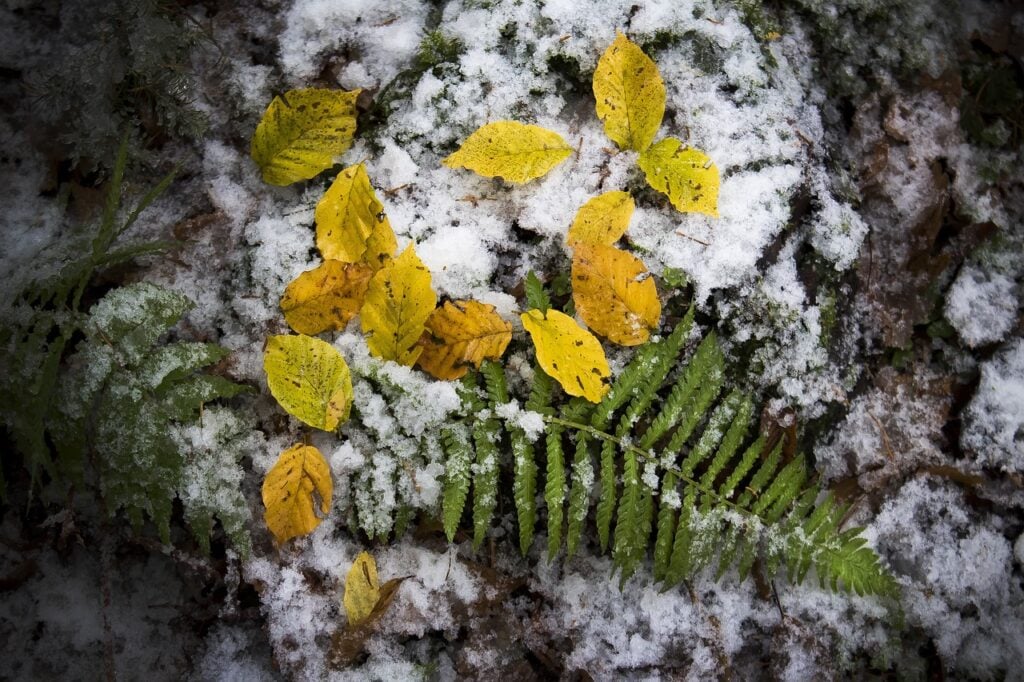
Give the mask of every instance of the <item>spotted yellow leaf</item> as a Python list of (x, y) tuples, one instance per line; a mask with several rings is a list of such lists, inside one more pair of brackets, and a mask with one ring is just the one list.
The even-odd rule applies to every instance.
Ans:
[(327, 260), (315, 269), (304, 272), (288, 285), (279, 303), (286, 320), (293, 330), (302, 334), (315, 335), (328, 330), (342, 330), (361, 308), (373, 270), (365, 264)]
[(269, 337), (264, 356), (264, 368), (271, 393), (288, 413), (310, 426), (327, 431), (334, 431), (339, 424), (348, 419), (353, 393), (350, 371), (342, 355), (328, 343), (312, 337), (301, 335), (278, 335)]
[(416, 345), (425, 328), (425, 322), (436, 306), (436, 295), (431, 286), (431, 274), (416, 254), (411, 243), (400, 256), (387, 262), (371, 279), (360, 315), (363, 332), (368, 335), (367, 345), (374, 356), (411, 367), (423, 350)]
[(333, 490), (330, 469), (323, 455), (314, 447), (302, 444), (296, 444), (281, 453), (276, 463), (267, 474), (262, 485), (262, 497), (265, 509), (264, 520), (278, 543), (312, 532), (330, 510)]
[(621, 191), (609, 191), (587, 201), (578, 211), (567, 235), (567, 241), (570, 245), (579, 242), (612, 245), (625, 233), (635, 208), (634, 200), (629, 193)]
[(638, 164), (651, 187), (667, 195), (674, 206), (681, 212), (700, 212), (718, 218), (717, 202), (720, 182), (718, 169), (708, 156), (702, 152), (686, 146), (677, 138), (665, 138), (639, 155)]
[(544, 371), (558, 381), (568, 395), (581, 396), (591, 402), (598, 403), (609, 389), (606, 379), (611, 375), (604, 351), (596, 337), (582, 328), (570, 317), (551, 308), (544, 313), (535, 308), (520, 315), (523, 325), (530, 335), (535, 347), (537, 360)]
[(470, 135), (457, 151), (444, 159), (443, 164), (450, 168), (465, 167), (484, 177), (500, 177), (509, 182), (522, 183), (543, 176), (563, 161), (572, 153), (572, 149), (559, 134), (541, 127), (512, 121), (498, 121), (483, 126)]
[(436, 378), (444, 380), (455, 380), (465, 375), (470, 366), (479, 368), (484, 359), (498, 360), (504, 352), (511, 339), (511, 325), (500, 317), (493, 306), (470, 300), (464, 301), (446, 302), (443, 307), (436, 308), (425, 322), (426, 329), (419, 342), (422, 352), (417, 361), (419, 366)]
[(606, 135), (621, 148), (642, 151), (650, 146), (661, 124), (665, 109), (666, 91), (656, 65), (640, 48), (620, 32), (598, 61), (593, 78), (593, 89), (598, 117), (603, 121)]
[(627, 346), (634, 346), (647, 342), (651, 330), (656, 328), (660, 319), (661, 307), (654, 281), (641, 261), (627, 252), (606, 245), (577, 243), (574, 247), (571, 275), (575, 309), (590, 329), (616, 344)]
[(376, 565), (374, 558), (368, 553), (364, 551), (357, 556), (346, 577), (343, 603), (350, 625), (358, 625), (369, 617), (380, 598), (380, 590)]
[(344, 153), (351, 145), (356, 128), (356, 116), (355, 105), (359, 90), (300, 89), (290, 91), (272, 101), (258, 125), (251, 141), (251, 156), (260, 168), (265, 182), (274, 185), (286, 185), (311, 178), (332, 166), (335, 158)]
[(318, 203), (315, 212), (317, 246), (324, 258), (346, 262), (365, 262), (376, 270), (382, 266), (384, 261), (394, 255), (397, 246), (394, 234), (382, 203), (377, 198), (363, 164), (358, 164), (345, 169), (339, 174)]

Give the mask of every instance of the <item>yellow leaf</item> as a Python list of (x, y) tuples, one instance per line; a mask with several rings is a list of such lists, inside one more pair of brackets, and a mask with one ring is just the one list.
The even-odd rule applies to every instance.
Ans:
[(635, 208), (634, 200), (629, 193), (621, 191), (610, 191), (588, 200), (578, 211), (568, 233), (567, 241), (570, 245), (576, 242), (580, 242), (612, 245), (625, 233)]
[(574, 247), (572, 270), (573, 298), (576, 310), (590, 329), (619, 345), (634, 346), (648, 341), (651, 329), (657, 328), (661, 312), (661, 306), (653, 278), (646, 276), (647, 270), (643, 262), (626, 252), (606, 245), (577, 243)]
[(328, 330), (343, 330), (348, 323), (360, 310), (373, 270), (367, 265), (360, 263), (345, 263), (334, 260), (327, 260), (315, 269), (303, 273), (287, 286), (280, 302), (280, 306), (286, 320), (293, 330), (302, 334), (315, 335)]
[(593, 78), (593, 87), (598, 117), (604, 122), (605, 132), (620, 148), (642, 151), (650, 146), (661, 123), (665, 111), (666, 91), (656, 65), (640, 48), (620, 32), (599, 60)]
[(419, 341), (422, 352), (417, 361), (419, 366), (436, 378), (444, 380), (455, 380), (465, 375), (471, 365), (477, 369), (485, 359), (500, 359), (511, 339), (511, 326), (498, 315), (493, 306), (470, 300), (466, 301), (447, 302), (432, 312), (425, 324), (426, 330)]
[(541, 127), (512, 121), (499, 121), (484, 125), (472, 134), (462, 145), (459, 150), (444, 159), (443, 164), (450, 168), (465, 167), (484, 177), (501, 177), (508, 182), (521, 183), (543, 176), (563, 161), (572, 153), (572, 149), (559, 134)]
[(341, 669), (352, 664), (361, 654), (367, 640), (375, 631), (377, 622), (382, 618), (394, 600), (401, 585), (409, 576), (390, 579), (379, 587), (377, 600), (370, 613), (357, 623), (352, 621), (351, 611), (349, 614), (349, 622), (346, 627), (338, 629), (333, 635), (327, 656), (328, 665), (336, 669)]
[(380, 597), (380, 591), (375, 560), (370, 554), (364, 551), (357, 556), (350, 569), (346, 578), (343, 602), (348, 618), (349, 625), (357, 625), (367, 619), (373, 611)]
[(535, 346), (537, 360), (546, 373), (555, 378), (569, 395), (581, 396), (591, 402), (598, 402), (609, 389), (605, 380), (611, 373), (602, 347), (596, 337), (582, 328), (570, 317), (551, 308), (545, 314), (535, 308), (521, 315), (523, 326), (529, 333)]
[(327, 431), (333, 431), (348, 418), (353, 392), (349, 368), (340, 353), (329, 344), (312, 337), (301, 335), (277, 335), (268, 338), (264, 359), (264, 368), (271, 393), (288, 413), (310, 426)]
[[(279, 544), (292, 538), (310, 533), (320, 524), (322, 517), (330, 511), (333, 487), (329, 466), (321, 453), (313, 446), (297, 444), (284, 451), (266, 476), (262, 486), (262, 498), (266, 509), (264, 517), (267, 525)], [(320, 515), (316, 511), (318, 498)]]
[(356, 128), (355, 102), (360, 90), (350, 92), (324, 89), (300, 89), (290, 91), (272, 101), (258, 125), (252, 139), (251, 156), (261, 169), (264, 181), (273, 185), (286, 185), (311, 178), (333, 165), (335, 158), (350, 148)]
[(357, 164), (342, 171), (335, 179), (317, 205), (315, 212), (317, 246), (324, 258), (346, 262), (365, 262), (375, 269), (379, 269), (385, 260), (393, 256), (397, 246), (394, 234), (381, 202), (376, 197), (363, 164)]
[(425, 323), (436, 304), (436, 296), (431, 286), (431, 274), (416, 254), (411, 243), (399, 257), (390, 261), (374, 275), (370, 282), (364, 303), (360, 313), (363, 332), (369, 335), (367, 345), (374, 356), (387, 360), (393, 360), (407, 366), (412, 366), (422, 350), (416, 345), (425, 328)]
[(679, 139), (667, 138), (649, 148), (639, 156), (638, 163), (651, 187), (666, 194), (674, 206), (681, 212), (699, 212), (718, 218), (717, 204), (720, 180), (718, 170), (707, 155), (695, 149), (683, 146)]

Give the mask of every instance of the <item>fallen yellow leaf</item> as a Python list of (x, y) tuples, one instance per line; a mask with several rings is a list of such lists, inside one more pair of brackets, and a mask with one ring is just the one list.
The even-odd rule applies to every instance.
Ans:
[(651, 329), (657, 328), (661, 312), (661, 306), (653, 278), (649, 277), (646, 266), (631, 254), (613, 247), (600, 244), (575, 243), (571, 274), (575, 308), (590, 329), (619, 345), (633, 346), (645, 343), (649, 338)]
[(425, 323), (436, 304), (436, 295), (431, 286), (431, 274), (416, 254), (411, 243), (400, 256), (387, 262), (371, 279), (360, 315), (363, 332), (368, 335), (367, 345), (374, 356), (411, 367), (423, 349), (416, 345), (425, 328)]
[(346, 578), (343, 602), (348, 618), (349, 625), (357, 625), (364, 621), (370, 616), (380, 597), (380, 592), (376, 564), (374, 558), (368, 553), (364, 551), (357, 556), (350, 569)]
[(299, 89), (290, 91), (272, 101), (258, 125), (251, 141), (251, 155), (262, 171), (264, 181), (273, 185), (286, 185), (311, 178), (333, 165), (335, 158), (350, 148), (356, 128), (355, 102), (360, 90)]
[(353, 395), (350, 371), (344, 359), (338, 351), (326, 342), (304, 335), (278, 335), (269, 337), (264, 357), (264, 368), (271, 393), (288, 413), (310, 426), (331, 432), (348, 417)]
[(684, 146), (680, 140), (673, 138), (665, 138), (639, 155), (638, 164), (645, 174), (647, 181), (653, 188), (666, 194), (674, 206), (681, 212), (699, 212), (718, 218), (717, 204), (720, 180), (717, 167), (704, 152)]
[(328, 259), (315, 269), (300, 274), (285, 290), (280, 302), (280, 306), (286, 320), (293, 330), (302, 334), (315, 335), (328, 330), (343, 330), (351, 319), (360, 311), (373, 270), (363, 263), (346, 263)]
[(666, 99), (665, 87), (655, 63), (635, 44), (619, 31), (614, 42), (608, 47), (599, 60), (593, 76), (593, 88), (598, 118), (604, 121), (605, 134), (621, 148), (642, 151), (650, 146), (663, 118)]
[(386, 260), (393, 255), (397, 247), (395, 236), (382, 204), (378, 199), (372, 187), (364, 166), (360, 163), (345, 169), (337, 176), (317, 205), (315, 211), (317, 247), (325, 259), (347, 262), (365, 262), (375, 270), (380, 268)]
[(458, 150), (442, 161), (449, 168), (465, 167), (484, 177), (500, 177), (509, 182), (522, 183), (543, 176), (563, 161), (572, 153), (572, 149), (559, 134), (538, 126), (524, 124), (514, 121), (498, 121), (483, 126), (470, 135)]
[(329, 466), (321, 453), (314, 447), (297, 443), (280, 454), (276, 463), (267, 474), (262, 485), (262, 497), (266, 510), (264, 516), (265, 522), (279, 544), (292, 538), (310, 533), (321, 523), (322, 518), (316, 514), (317, 498), (321, 516), (330, 512), (333, 488)]
[(567, 235), (567, 243), (572, 244), (578, 242), (612, 245), (625, 233), (635, 208), (634, 200), (629, 193), (621, 191), (609, 191), (587, 201), (578, 211)]
[(543, 313), (539, 310), (533, 309), (522, 314), (521, 319), (535, 346), (537, 359), (543, 370), (558, 382), (568, 395), (581, 396), (591, 402), (598, 402), (610, 388), (605, 381), (610, 375), (608, 363), (599, 341), (589, 332), (583, 329), (570, 317), (553, 309)]
[(436, 378), (444, 380), (455, 380), (465, 375), (470, 366), (479, 368), (484, 359), (498, 360), (504, 352), (511, 339), (511, 325), (500, 317), (493, 306), (470, 300), (466, 301), (447, 302), (432, 312), (425, 324), (426, 329), (419, 342), (422, 352), (417, 361), (419, 366)]

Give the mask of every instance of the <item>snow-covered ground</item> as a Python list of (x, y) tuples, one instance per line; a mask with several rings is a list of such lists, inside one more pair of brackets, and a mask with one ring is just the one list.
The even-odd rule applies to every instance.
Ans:
[[(237, 403), (253, 422), (230, 422), (246, 451), (190, 473), (182, 498), (249, 504), (254, 549), (246, 559), (228, 551), (219, 613), (203, 614), (201, 627), (178, 619), (201, 600), (191, 592), (203, 573), (159, 554), (119, 560), (110, 579), (100, 546), (34, 550), (37, 571), (0, 602), (0, 638), (12, 678), (104, 676), (104, 642), (113, 641), (120, 675), (207, 679), (434, 679), (555, 676), (599, 679), (830, 678), (889, 671), (923, 677), (936, 662), (957, 678), (1016, 679), (1024, 652), (1024, 346), (1021, 321), (1024, 227), (1021, 146), (987, 147), (971, 142), (960, 123), (960, 97), (945, 90), (968, 38), (1006, 30), (1019, 74), (1024, 15), (998, 3), (797, 2), (768, 32), (756, 2), (565, 0), (334, 2), (326, 0), (254, 0), (225, 7), (197, 4), (184, 11), (213, 38), (192, 54), (198, 80), (195, 104), (211, 121), (202, 141), (167, 144), (151, 164), (184, 163), (180, 177), (135, 227), (135, 236), (186, 238), (187, 246), (128, 275), (182, 291), (198, 305), (187, 315), (187, 334), (230, 348), (229, 375), (260, 389)], [(626, 240), (655, 274), (683, 270), (702, 320), (718, 331), (729, 359), (745, 365), (737, 380), (766, 398), (765, 423), (796, 424), (821, 479), (851, 495), (853, 517), (900, 582), (900, 605), (780, 582), (768, 586), (709, 575), (664, 593), (643, 569), (621, 587), (593, 541), (571, 560), (546, 561), (542, 537), (524, 559), (513, 542), (515, 510), (507, 509), (481, 553), (432, 531), (445, 464), (437, 432), (459, 405), (453, 385), (371, 358), (357, 324), (329, 339), (354, 369), (356, 422), (311, 440), (328, 458), (335, 479), (334, 510), (312, 534), (278, 550), (263, 525), (258, 485), (281, 451), (304, 437), (298, 421), (287, 419), (267, 392), (261, 361), (267, 336), (288, 331), (277, 304), (287, 283), (317, 263), (312, 212), (331, 175), (282, 189), (265, 185), (247, 152), (250, 135), (274, 93), (312, 85), (398, 95), (341, 161), (364, 162), (402, 248), (413, 241), (441, 297), (485, 300), (516, 326), (522, 299), (512, 293), (531, 269), (548, 279), (569, 268), (564, 236), (579, 206), (599, 192), (625, 188), (639, 197)], [(589, 75), (618, 28), (643, 45), (659, 67), (669, 97), (662, 130), (705, 151), (721, 169), (720, 218), (677, 213), (644, 185), (634, 153), (614, 150), (594, 112)], [(0, 120), (6, 193), (0, 260), (13, 286), (60, 237), (64, 219), (47, 182), (48, 164), (15, 109)], [(476, 127), (501, 118), (535, 123), (559, 132), (577, 152), (543, 179), (513, 188), (439, 163)], [(357, 667), (330, 671), (325, 660), (332, 634), (345, 620), (340, 598), (345, 575), (369, 532), (386, 531), (401, 507), (412, 509), (425, 531), (371, 546), (382, 579), (408, 576)], [(5, 5), (3, 65), (30, 71), (51, 53), (21, 2)], [(412, 74), (427, 34), (462, 44), (455, 59)], [(505, 359), (514, 387), (528, 386), (531, 358), (517, 350)], [(240, 617), (239, 581), (255, 587), (261, 620)], [(178, 434), (193, 445), (213, 439), (223, 414), (214, 410), (207, 427)], [(9, 548), (4, 571), (17, 567), (21, 553)], [(835, 74), (832, 48), (846, 60), (848, 70)], [(629, 356), (617, 350), (609, 355), (614, 373)], [(6, 534), (22, 533), (10, 508)], [(101, 608), (104, 580), (114, 602)]]

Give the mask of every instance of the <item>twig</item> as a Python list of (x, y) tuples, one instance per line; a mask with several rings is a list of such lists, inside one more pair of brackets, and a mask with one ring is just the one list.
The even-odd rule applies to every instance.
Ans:
[(692, 236), (684, 232), (680, 229), (675, 230), (675, 234), (681, 236), (708, 247), (711, 246), (711, 243)]
[(869, 417), (880, 431), (881, 438), (888, 458), (891, 462), (895, 462), (896, 457), (886, 430), (882, 424), (874, 414), (868, 409), (867, 413)]

